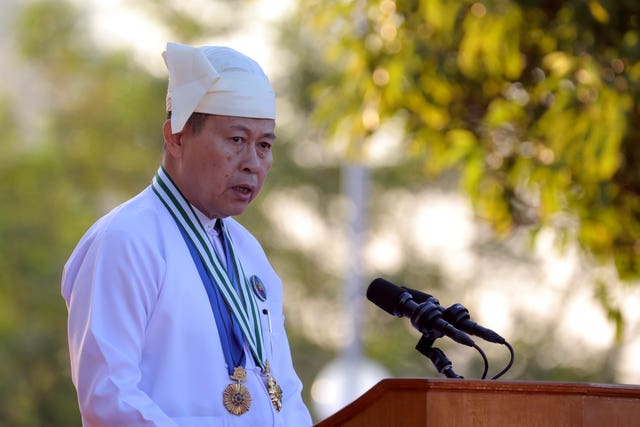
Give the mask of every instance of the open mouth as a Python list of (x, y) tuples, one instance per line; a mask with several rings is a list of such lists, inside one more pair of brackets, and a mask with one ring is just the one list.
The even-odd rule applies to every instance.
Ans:
[(251, 194), (252, 190), (250, 187), (246, 186), (238, 185), (240, 186), (234, 186), (233, 189), (238, 192), (246, 195)]

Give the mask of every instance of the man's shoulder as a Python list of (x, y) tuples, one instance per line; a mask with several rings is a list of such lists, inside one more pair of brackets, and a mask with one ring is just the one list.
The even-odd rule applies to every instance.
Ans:
[(166, 241), (171, 234), (167, 232), (173, 221), (155, 195), (151, 189), (145, 189), (141, 193), (118, 206), (95, 222), (85, 233), (77, 244), (64, 267), (62, 291), (65, 298), (69, 297), (74, 283), (83, 265), (93, 265), (99, 263), (105, 263), (111, 268), (120, 265), (134, 264), (138, 266), (145, 263), (161, 265), (166, 258), (165, 253), (172, 243)]
[(111, 225), (109, 227), (132, 227), (136, 228), (145, 226), (163, 219), (167, 213), (165, 209), (161, 209), (162, 205), (159, 199), (154, 193), (150, 186), (142, 191), (142, 192), (118, 206), (102, 218)]
[(160, 235), (161, 228), (171, 219), (150, 186), (137, 195), (114, 208), (95, 222), (84, 235), (82, 240), (91, 239), (89, 240), (112, 238), (128, 241)]

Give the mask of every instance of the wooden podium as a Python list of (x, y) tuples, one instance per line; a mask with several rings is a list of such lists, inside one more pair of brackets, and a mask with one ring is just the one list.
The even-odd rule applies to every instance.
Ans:
[(606, 384), (448, 379), (384, 379), (363, 395), (337, 413), (318, 423), (315, 427), (431, 427), (438, 426), (537, 427), (561, 426), (566, 427), (589, 427), (640, 426), (640, 386)]

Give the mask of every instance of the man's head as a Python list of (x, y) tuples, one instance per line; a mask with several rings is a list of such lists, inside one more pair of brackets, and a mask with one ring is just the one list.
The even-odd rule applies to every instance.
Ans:
[(169, 42), (163, 56), (169, 72), (169, 84), (167, 96), (167, 110), (171, 113), (164, 125), (165, 149), (163, 165), (187, 200), (209, 217), (223, 217), (240, 214), (259, 193), (272, 163), (271, 147), (275, 139), (275, 96), (268, 79), (258, 64), (251, 59), (232, 49), (224, 47), (206, 47), (196, 48)]

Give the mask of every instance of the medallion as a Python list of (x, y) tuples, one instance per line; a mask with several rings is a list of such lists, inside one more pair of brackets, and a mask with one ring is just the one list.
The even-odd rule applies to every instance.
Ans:
[(225, 389), (223, 393), (223, 404), (230, 413), (234, 415), (241, 415), (245, 413), (249, 410), (251, 403), (251, 397), (247, 388), (240, 381), (246, 381), (246, 370), (241, 366), (239, 366), (234, 369), (234, 373), (230, 378), (237, 381), (236, 383), (229, 384)]
[(266, 385), (269, 396), (272, 403), (276, 411), (279, 412), (282, 408), (282, 389), (277, 383), (274, 377), (270, 373), (270, 368), (269, 361), (266, 361), (265, 370), (264, 372), (266, 376)]
[(267, 296), (265, 287), (261, 280), (258, 276), (254, 275), (249, 279), (254, 293), (261, 301), (266, 301)]

